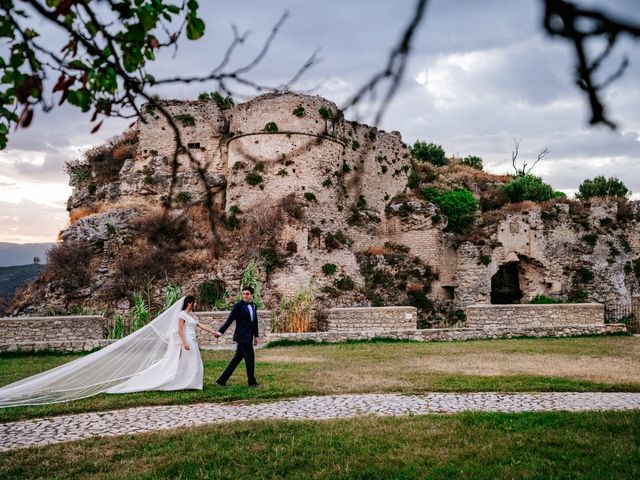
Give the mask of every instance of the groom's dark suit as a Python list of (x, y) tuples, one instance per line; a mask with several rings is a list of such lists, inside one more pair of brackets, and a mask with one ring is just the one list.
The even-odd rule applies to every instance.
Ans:
[(243, 358), (246, 366), (249, 386), (257, 384), (254, 373), (255, 369), (255, 364), (253, 346), (253, 339), (259, 337), (258, 324), (257, 309), (254, 303), (241, 300), (234, 305), (228, 318), (218, 331), (223, 334), (235, 320), (236, 324), (233, 339), (237, 344), (237, 349), (234, 356), (225, 370), (219, 378), (217, 383), (225, 384)]

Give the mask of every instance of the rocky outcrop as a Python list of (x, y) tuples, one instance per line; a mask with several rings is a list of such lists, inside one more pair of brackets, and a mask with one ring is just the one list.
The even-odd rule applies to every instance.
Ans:
[[(320, 97), (289, 93), (264, 95), (242, 104), (217, 106), (213, 101), (168, 101), (161, 103), (177, 124), (188, 151), (179, 151), (163, 114), (145, 106), (146, 121), (106, 146), (92, 150), (84, 161), (69, 162), (68, 169), (74, 190), (68, 202), (71, 225), (60, 234), (65, 245), (90, 244), (82, 282), (62, 282), (51, 269), (16, 300), (13, 313), (45, 314), (53, 308), (59, 314), (83, 307), (126, 313), (134, 289), (151, 299), (160, 299), (167, 284), (179, 285), (182, 291), (200, 294), (203, 302), (223, 301), (224, 291), (233, 297), (248, 263), (254, 259), (267, 308), (305, 288), (312, 288), (318, 308), (413, 304), (423, 325), (438, 325), (468, 305), (506, 300), (527, 302), (539, 294), (565, 300), (628, 302), (638, 295), (640, 236), (638, 203), (614, 200), (598, 200), (587, 203), (557, 199), (542, 204), (528, 203), (504, 206), (498, 188), (510, 178), (487, 174), (453, 162), (450, 167), (415, 166), (400, 135), (345, 120), (336, 105)], [(417, 187), (409, 188), (412, 169), (437, 188), (469, 188), (485, 210), (466, 234), (448, 232), (446, 216)]]

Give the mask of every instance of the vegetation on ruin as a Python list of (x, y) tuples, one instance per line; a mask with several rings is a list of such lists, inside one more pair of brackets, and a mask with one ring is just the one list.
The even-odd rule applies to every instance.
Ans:
[(507, 197), (509, 201), (515, 203), (529, 200), (539, 202), (549, 200), (553, 195), (553, 188), (549, 185), (543, 182), (541, 178), (534, 175), (528, 174), (514, 177), (509, 183), (501, 187), (502, 193)]
[(584, 180), (580, 185), (576, 194), (576, 198), (583, 200), (589, 199), (593, 197), (618, 197), (625, 198), (632, 194), (631, 192), (624, 183), (615, 177), (609, 177), (608, 179), (603, 176), (596, 176), (595, 178)]
[(467, 156), (461, 160), (461, 164), (474, 168), (478, 170), (483, 170), (483, 161), (481, 157), (475, 156)]
[(215, 103), (219, 108), (225, 110), (231, 108), (235, 103), (232, 97), (228, 95), (224, 96), (216, 90), (211, 92), (203, 92), (198, 95), (198, 100), (207, 101), (211, 101)]
[(434, 201), (447, 218), (447, 230), (457, 232), (463, 232), (468, 230), (475, 220), (478, 206), (476, 199), (469, 190), (463, 188), (444, 192), (436, 197)]
[(195, 126), (195, 118), (190, 114), (176, 114), (172, 116), (176, 121), (180, 122), (180, 124), (184, 127), (191, 127)]
[(434, 143), (427, 143), (423, 141), (416, 141), (410, 148), (411, 155), (416, 160), (429, 163), (436, 166), (442, 166), (447, 164), (447, 161), (444, 150), (441, 146)]
[(247, 173), (245, 177), (245, 180), (249, 185), (254, 186), (261, 184), (263, 181), (263, 176), (258, 173), (254, 171), (250, 171), (252, 172)]
[(264, 132), (269, 133), (277, 133), (278, 131), (278, 127), (276, 123), (271, 121), (272, 122), (268, 122), (263, 129)]
[(305, 108), (300, 105), (298, 105), (292, 112), (293, 115), (300, 118), (305, 116)]

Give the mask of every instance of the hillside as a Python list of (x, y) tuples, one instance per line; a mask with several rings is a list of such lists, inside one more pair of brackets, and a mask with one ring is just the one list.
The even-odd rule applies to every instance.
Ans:
[(0, 267), (27, 265), (28, 264), (33, 263), (33, 258), (37, 256), (42, 264), (46, 263), (46, 252), (55, 244), (51, 243), (34, 243), (20, 244), (0, 242)]
[(34, 279), (44, 270), (44, 265), (28, 264), (26, 265), (0, 267), (0, 316), (4, 316), (4, 312), (10, 303), (18, 289), (24, 286), (29, 282)]

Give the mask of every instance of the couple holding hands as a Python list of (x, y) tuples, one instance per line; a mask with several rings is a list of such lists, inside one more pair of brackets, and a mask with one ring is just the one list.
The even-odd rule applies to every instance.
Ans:
[(190, 295), (184, 298), (183, 306), (178, 318), (178, 332), (184, 351), (180, 358), (176, 380), (180, 383), (172, 386), (187, 385), (178, 389), (202, 389), (203, 379), (203, 366), (196, 338), (196, 326), (218, 338), (229, 328), (232, 323), (236, 323), (233, 339), (237, 344), (236, 352), (226, 368), (216, 381), (217, 385), (224, 386), (240, 362), (244, 359), (246, 368), (249, 387), (258, 387), (255, 377), (255, 359), (253, 347), (258, 345), (259, 339), (257, 309), (252, 300), (253, 292), (252, 287), (243, 287), (242, 292), (242, 299), (234, 305), (229, 316), (223, 325), (216, 331), (210, 327), (199, 323), (191, 314), (196, 304), (194, 296)]

